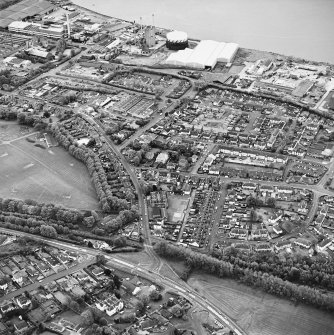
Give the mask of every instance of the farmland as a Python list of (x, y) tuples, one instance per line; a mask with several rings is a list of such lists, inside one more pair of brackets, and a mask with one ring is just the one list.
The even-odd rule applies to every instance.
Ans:
[(264, 335), (305, 335), (312, 334), (331, 335), (334, 328), (334, 320), (330, 314), (305, 305), (296, 305), (290, 302), (237, 283), (231, 280), (221, 279), (202, 273), (193, 273), (189, 279), (188, 282), (195, 290), (220, 306), (221, 310), (233, 319), (250, 335), (255, 335), (259, 334)]
[[(28, 142), (26, 138), (15, 140), (11, 140), (0, 145), (0, 180), (1, 184), (0, 195), (2, 197), (26, 199), (32, 199), (40, 202), (61, 204), (67, 207), (72, 207), (80, 209), (98, 209), (98, 204), (95, 193), (85, 166), (71, 156), (63, 149), (59, 147), (44, 148), (36, 146), (33, 142)], [(30, 140), (35, 140), (35, 136), (30, 136)]]

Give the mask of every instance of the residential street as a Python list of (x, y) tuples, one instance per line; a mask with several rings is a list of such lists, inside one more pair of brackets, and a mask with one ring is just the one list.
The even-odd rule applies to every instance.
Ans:
[[(0, 228), (0, 232), (10, 234), (14, 234), (18, 236), (28, 236), (35, 239), (43, 241), (48, 244), (67, 250), (81, 251), (94, 256), (98, 254), (103, 254), (109, 260), (108, 264), (112, 267), (120, 267), (125, 269), (128, 271), (134, 269), (141, 275), (159, 283), (167, 289), (170, 289), (186, 297), (199, 305), (203, 308), (208, 310), (221, 322), (225, 323), (235, 330), (237, 335), (245, 335), (245, 333), (234, 321), (230, 319), (220, 311), (219, 306), (214, 305), (204, 297), (200, 295), (191, 287), (185, 282), (178, 277), (172, 269), (169, 273), (170, 277), (162, 276), (158, 272), (154, 272), (138, 265), (117, 258), (117, 255), (112, 255), (104, 253), (100, 251), (67, 243), (40, 237), (27, 233), (10, 230), (11, 229)], [(67, 274), (65, 270), (63, 273), (56, 274), (45, 279), (45, 283), (59, 278)], [(76, 268), (68, 269), (69, 273), (72, 273), (88, 265), (79, 264)], [(38, 283), (33, 284), (37, 287), (43, 284), (43, 282)], [(28, 286), (21, 291), (23, 292), (26, 290)], [(151, 250), (150, 246), (147, 250)], [(9, 299), (7, 295), (5, 298)]]
[[(36, 289), (41, 286), (43, 286), (50, 282), (54, 281), (68, 275), (84, 268), (96, 262), (95, 257), (91, 259), (76, 265), (66, 270), (47, 277), (41, 281), (37, 281), (34, 283), (16, 290), (16, 291), (10, 293), (2, 297), (0, 297), (0, 303), (6, 300), (9, 300), (25, 292), (26, 291), (30, 292)], [(2, 230), (1, 228), (0, 231)]]

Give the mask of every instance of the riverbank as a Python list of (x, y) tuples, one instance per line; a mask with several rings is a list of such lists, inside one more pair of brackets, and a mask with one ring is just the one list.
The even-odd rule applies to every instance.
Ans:
[[(304, 58), (292, 55), (285, 55), (277, 52), (261, 50), (250, 48), (245, 47), (241, 45), (238, 53), (236, 59), (236, 63), (244, 62), (245, 61), (249, 62), (253, 62), (260, 59), (270, 59), (281, 58), (285, 60), (289, 58), (290, 59), (299, 62), (306, 62), (310, 64), (319, 64), (327, 66), (330, 66), (334, 68), (334, 64), (328, 62), (322, 61), (309, 60)], [(104, 14), (92, 9), (74, 3), (73, 7), (77, 8), (87, 14), (97, 16), (106, 20), (113, 20), (119, 24), (123, 23), (124, 25), (122, 28), (133, 24), (133, 21), (128, 20), (121, 18)], [(163, 35), (172, 30), (167, 28), (162, 27), (158, 27), (159, 30), (163, 31)], [(202, 40), (197, 37), (193, 37), (189, 36), (189, 41), (200, 42), (198, 41)]]
[(152, 24), (152, 16), (154, 12), (154, 25), (161, 27), (166, 27), (172, 30), (182, 30), (187, 32), (190, 37), (197, 39), (211, 39), (219, 41), (234, 42), (247, 49), (263, 50), (310, 60), (334, 64), (334, 45), (331, 31), (334, 31), (334, 21), (330, 13), (334, 13), (334, 2), (330, 0), (311, 0), (299, 1), (279, 0), (275, 1), (257, 0), (255, 4), (247, 0), (210, 0), (210, 6), (204, 6), (200, 0), (191, 0), (184, 2), (173, 0), (167, 2), (163, 0), (141, 0), (139, 6), (137, 0), (105, 2), (104, 0), (73, 0), (76, 4), (111, 17), (121, 18), (130, 22), (139, 22), (141, 17), (144, 25)]

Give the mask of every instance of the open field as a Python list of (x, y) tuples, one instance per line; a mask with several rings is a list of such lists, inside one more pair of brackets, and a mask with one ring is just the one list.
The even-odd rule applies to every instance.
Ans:
[[(186, 267), (183, 261), (176, 260), (174, 259), (167, 258), (164, 260), (168, 263), (178, 276), (181, 276), (182, 274), (186, 269)], [(167, 275), (170, 270), (167, 267), (166, 273)], [(162, 270), (164, 269), (163, 267)]]
[(144, 251), (140, 251), (142, 252), (121, 253), (118, 253), (114, 255), (125, 261), (129, 261), (138, 265), (139, 266), (145, 267), (149, 268), (152, 263), (151, 257)]
[(278, 298), (228, 279), (223, 279), (201, 273), (193, 273), (187, 282), (201, 294), (217, 304), (225, 313), (233, 319), (250, 335), (309, 335), (313, 334), (326, 335), (332, 335), (334, 327), (334, 319), (332, 314), (318, 310), (312, 307), (303, 305), (296, 305), (286, 300)]
[(99, 207), (95, 192), (87, 170), (85, 166), (70, 155), (63, 148), (57, 147), (53, 147), (44, 149), (36, 146), (32, 143), (28, 142), (25, 137), (7, 144), (0, 144), (0, 196), (3, 197), (25, 199), (33, 199), (40, 202), (61, 204), (67, 207), (82, 209), (98, 209)]

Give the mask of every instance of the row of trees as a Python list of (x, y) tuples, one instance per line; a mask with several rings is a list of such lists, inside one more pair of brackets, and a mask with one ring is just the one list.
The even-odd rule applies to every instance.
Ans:
[(15, 110), (11, 108), (3, 108), (5, 109), (0, 109), (0, 119), (6, 120), (8, 121), (17, 120), (19, 124), (28, 126), (35, 127), (36, 130), (45, 130), (47, 127), (48, 123), (47, 123), (43, 120), (41, 116), (33, 114), (34, 113), (28, 113), (21, 111)]
[(137, 208), (133, 206), (132, 209), (128, 210), (124, 210), (120, 212), (118, 216), (116, 218), (112, 219), (106, 223), (106, 228), (109, 233), (115, 232), (138, 219), (139, 217), (138, 213)]
[(262, 207), (266, 206), (268, 207), (275, 208), (276, 206), (276, 202), (275, 198), (269, 197), (266, 202), (266, 203), (261, 199), (251, 196), (250, 195), (247, 199), (247, 205), (250, 207)]
[(0, 211), (32, 215), (32, 216), (39, 217), (44, 220), (55, 220), (55, 221), (73, 224), (82, 224), (87, 225), (88, 222), (93, 223), (97, 222), (99, 218), (95, 211), (88, 211), (84, 214), (75, 209), (69, 209), (59, 205), (39, 203), (31, 199), (23, 200), (3, 198), (0, 198)]
[(271, 274), (273, 276), (299, 284), (333, 290), (334, 288), (334, 263), (321, 255), (318, 255), (311, 258), (307, 256), (297, 253), (293, 254), (277, 255), (274, 253), (267, 253), (263, 254), (259, 253), (255, 253), (245, 254), (236, 250), (235, 248), (229, 247), (222, 250), (214, 251), (213, 256), (219, 259), (240, 267), (246, 270), (259, 271)]
[[(40, 204), (33, 200), (4, 199), (0, 198), (0, 225), (9, 229), (13, 229), (23, 231), (28, 233), (40, 235), (51, 238), (57, 238), (59, 234), (67, 237), (73, 234), (80, 237), (79, 241), (76, 237), (77, 242), (81, 242), (83, 238), (95, 238), (94, 234), (80, 229), (80, 226), (84, 226), (91, 227), (99, 221), (99, 217), (95, 211), (87, 211), (84, 213), (74, 210), (51, 204)], [(104, 231), (103, 232), (99, 235), (103, 235)]]
[[(108, 182), (108, 178), (100, 159), (91, 149), (74, 145), (75, 141), (74, 137), (69, 132), (66, 128), (58, 124), (58, 125), (53, 124), (50, 128), (51, 133), (62, 146), (72, 155), (84, 163), (87, 167), (95, 188), (102, 210), (107, 213), (117, 212), (125, 209), (129, 209), (129, 205), (127, 200), (118, 197), (114, 195)], [(114, 168), (118, 165), (113, 164)]]
[(254, 270), (228, 261), (222, 260), (203, 254), (197, 253), (187, 248), (180, 247), (163, 242), (160, 242), (155, 245), (155, 251), (160, 255), (166, 257), (183, 260), (192, 269), (198, 269), (216, 275), (220, 277), (233, 278), (237, 279), (246, 284), (254, 287), (258, 287), (269, 293), (288, 298), (294, 301), (302, 302), (332, 311), (334, 311), (334, 297), (330, 295), (323, 293), (319, 290), (305, 285), (299, 285), (283, 279), (262, 270)]

